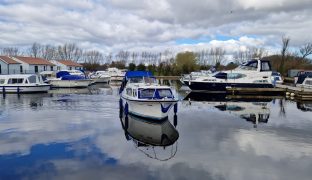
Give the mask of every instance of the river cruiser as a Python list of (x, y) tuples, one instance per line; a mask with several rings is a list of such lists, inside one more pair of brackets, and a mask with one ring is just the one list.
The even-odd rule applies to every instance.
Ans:
[(162, 86), (158, 84), (156, 80), (152, 75), (152, 73), (144, 71), (128, 71), (124, 79), (120, 89), (121, 99), (121, 105), (125, 108), (125, 113), (129, 113), (135, 115), (151, 119), (160, 120), (167, 118), (170, 109), (175, 106), (175, 112), (177, 108), (176, 104), (178, 100), (175, 97), (170, 87), (166, 86)]
[(296, 83), (295, 81), (297, 87), (304, 88), (312, 89), (312, 72), (301, 72), (297, 75), (299, 76), (295, 79)]
[(56, 78), (52, 79), (49, 80), (49, 83), (53, 86), (51, 87), (62, 88), (85, 88), (89, 86), (92, 82), (92, 80), (90, 79), (85, 78), (84, 76), (78, 75), (72, 75), (67, 71), (58, 71), (60, 72), (56, 73)]
[(113, 67), (114, 68), (109, 68), (107, 69), (108, 73), (111, 78), (111, 81), (122, 81), (124, 79), (126, 71), (125, 73), (125, 70), (121, 70), (117, 68)]
[(95, 83), (109, 83), (111, 79), (111, 76), (110, 76), (108, 71), (96, 71), (96, 72), (91, 74), (90, 77), (90, 78), (94, 80)]
[(187, 80), (182, 80), (184, 84), (188, 86), (191, 90), (198, 91), (226, 92), (227, 88), (235, 87), (240, 88), (272, 88), (273, 84), (271, 80), (271, 74), (272, 74), (270, 62), (265, 60), (252, 60), (248, 62), (241, 65), (235, 69), (227, 71), (217, 72), (210, 76), (202, 76), (194, 78)]
[(15, 74), (13, 75), (0, 75), (0, 92), (3, 93), (29, 93), (46, 92), (50, 89), (50, 85), (43, 82), (42, 77), (35, 74)]

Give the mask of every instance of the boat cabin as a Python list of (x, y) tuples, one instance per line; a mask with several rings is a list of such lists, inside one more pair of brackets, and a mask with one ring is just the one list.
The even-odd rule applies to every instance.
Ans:
[(272, 71), (270, 62), (267, 60), (252, 60), (250, 61), (242, 64), (236, 69), (239, 70), (251, 70), (261, 72), (268, 71)]
[(41, 76), (33, 75), (26, 75), (22, 74), (24, 75), (1, 75), (0, 78), (0, 86), (3, 85), (19, 85), (36, 84), (42, 84), (43, 82)]
[(141, 71), (138, 71), (134, 72), (127, 72), (127, 73), (122, 84), (121, 88), (121, 92), (124, 87), (125, 89), (125, 94), (129, 97), (135, 98), (138, 99), (157, 99), (170, 98), (174, 98), (173, 94), (170, 87), (164, 86), (160, 86), (157, 82), (156, 78), (152, 76), (153, 75), (149, 72)]

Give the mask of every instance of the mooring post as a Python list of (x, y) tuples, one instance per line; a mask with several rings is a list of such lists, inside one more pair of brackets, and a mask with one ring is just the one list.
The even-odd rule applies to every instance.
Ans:
[(3, 85), (2, 90), (3, 98), (5, 98), (6, 91), (4, 86)]
[(174, 113), (176, 114), (178, 110), (178, 104), (177, 102), (174, 106)]

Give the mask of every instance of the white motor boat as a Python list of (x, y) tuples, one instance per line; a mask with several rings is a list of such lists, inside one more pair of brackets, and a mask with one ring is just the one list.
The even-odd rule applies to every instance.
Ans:
[(187, 80), (182, 80), (184, 84), (188, 86), (191, 90), (200, 91), (211, 91), (226, 92), (227, 88), (235, 87), (240, 88), (274, 88), (271, 79), (271, 74), (272, 74), (270, 62), (263, 60), (252, 60), (248, 62), (241, 65), (233, 70), (226, 71), (220, 72), (216, 72), (212, 75), (208, 76), (201, 76)]
[(94, 80), (95, 83), (109, 83), (111, 79), (111, 76), (110, 76), (108, 71), (96, 71), (96, 72), (90, 75), (90, 78)]
[(121, 99), (121, 104), (124, 108), (126, 113), (127, 113), (151, 119), (160, 120), (167, 118), (170, 109), (175, 106), (175, 113), (177, 108), (177, 99), (175, 98), (171, 89), (169, 86), (160, 86), (150, 72), (142, 71), (128, 71), (122, 84), (120, 89)]
[(312, 73), (310, 72), (301, 72), (297, 78), (296, 79), (296, 87), (305, 88), (312, 89)]
[(67, 71), (58, 71), (60, 72), (56, 73), (56, 78), (52, 79), (49, 80), (49, 83), (53, 86), (51, 87), (62, 88), (84, 88), (89, 86), (92, 82), (92, 80), (91, 79), (87, 79), (83, 76), (79, 75), (72, 75)]
[(273, 84), (283, 84), (283, 79), (280, 73), (278, 72), (272, 72), (271, 79)]
[(41, 77), (35, 74), (15, 74), (13, 75), (0, 75), (0, 92), (3, 93), (29, 93), (46, 92), (50, 89), (51, 85), (44, 83)]
[(109, 74), (110, 78), (111, 76), (111, 81), (121, 81), (123, 80), (126, 73), (126, 71), (121, 70), (117, 68), (108, 68), (107, 70)]

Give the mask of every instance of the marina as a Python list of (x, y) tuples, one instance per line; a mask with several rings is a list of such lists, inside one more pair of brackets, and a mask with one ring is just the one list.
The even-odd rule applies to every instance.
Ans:
[[(86, 177), (97, 179), (101, 176), (105, 176), (109, 169), (110, 177), (127, 177), (131, 176), (143, 179), (162, 179), (162, 174), (171, 174), (172, 176), (193, 179), (197, 177), (208, 179), (239, 179), (243, 176), (247, 179), (262, 179), (264, 175), (269, 179), (275, 178), (282, 179), (310, 179), (312, 164), (312, 136), (311, 132), (312, 123), (311, 119), (312, 111), (311, 101), (288, 100), (283, 97), (264, 96), (260, 97), (242, 95), (238, 96), (233, 96), (229, 94), (214, 94), (210, 95), (184, 91), (178, 86), (179, 82), (175, 81), (171, 87), (179, 100), (177, 115), (172, 111), (168, 114), (168, 118), (163, 121), (157, 122), (130, 115), (126, 118), (124, 114), (120, 115), (119, 98), (119, 86), (115, 86), (104, 84), (91, 85), (88, 92), (81, 89), (62, 89), (43, 94), (10, 94), (0, 98), (0, 141), (2, 145), (0, 149), (0, 169), (1, 179), (40, 179), (44, 177), (48, 179), (79, 179)], [(260, 169), (266, 172), (255, 176)]]

